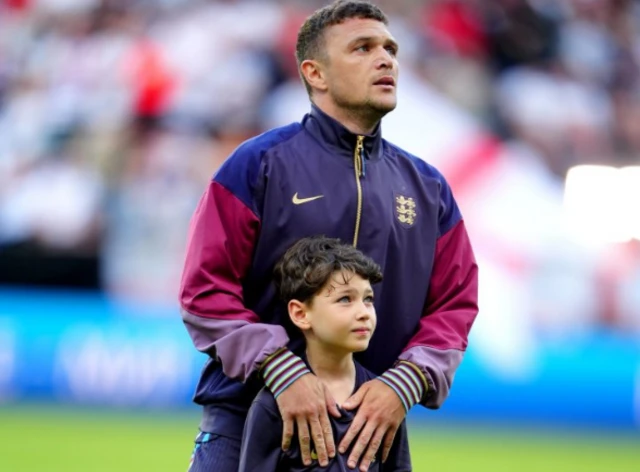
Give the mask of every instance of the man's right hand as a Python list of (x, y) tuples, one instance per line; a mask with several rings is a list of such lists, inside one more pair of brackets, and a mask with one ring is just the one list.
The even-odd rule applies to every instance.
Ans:
[(323, 467), (327, 467), (330, 458), (334, 458), (336, 450), (331, 425), (329, 421), (328, 411), (335, 417), (341, 416), (334, 400), (324, 384), (314, 375), (310, 373), (302, 376), (283, 391), (276, 399), (283, 421), (282, 450), (288, 450), (292, 441), (294, 430), (294, 424), (297, 425), (298, 435), (303, 463), (307, 466), (311, 464), (311, 440), (315, 448), (319, 463)]

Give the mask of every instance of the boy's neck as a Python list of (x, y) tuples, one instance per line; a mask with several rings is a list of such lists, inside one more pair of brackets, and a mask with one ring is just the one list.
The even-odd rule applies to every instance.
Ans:
[(352, 352), (336, 352), (335, 349), (329, 349), (310, 340), (307, 340), (306, 354), (309, 365), (316, 376), (326, 385), (338, 404), (342, 404), (352, 393), (355, 385), (355, 366)]

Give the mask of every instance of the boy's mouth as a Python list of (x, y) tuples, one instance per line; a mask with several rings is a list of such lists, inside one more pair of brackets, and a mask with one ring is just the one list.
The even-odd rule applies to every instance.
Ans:
[(363, 335), (366, 334), (368, 334), (372, 331), (368, 328), (367, 328), (361, 327), (363, 328), (357, 328), (352, 330), (354, 333)]

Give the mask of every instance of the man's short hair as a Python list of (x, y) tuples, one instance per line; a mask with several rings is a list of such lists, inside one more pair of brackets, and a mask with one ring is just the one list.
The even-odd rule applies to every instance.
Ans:
[(274, 280), (280, 297), (287, 303), (294, 299), (306, 303), (324, 287), (335, 272), (343, 271), (356, 274), (373, 284), (382, 281), (382, 274), (380, 266), (353, 246), (344, 243), (337, 239), (320, 236), (315, 236), (301, 239), (291, 246), (277, 263), (274, 269)]
[(312, 89), (300, 70), (300, 66), (304, 60), (321, 58), (325, 52), (323, 46), (325, 29), (329, 27), (343, 22), (348, 19), (356, 18), (377, 20), (388, 26), (388, 19), (380, 8), (366, 1), (338, 0), (316, 11), (308, 17), (298, 32), (296, 47), (296, 57), (301, 78), (310, 96)]

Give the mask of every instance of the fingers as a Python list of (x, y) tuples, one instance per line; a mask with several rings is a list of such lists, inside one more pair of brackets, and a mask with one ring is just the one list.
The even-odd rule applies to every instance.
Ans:
[(396, 435), (397, 429), (390, 428), (384, 437), (382, 457), (382, 462), (386, 462), (387, 460)]
[(360, 432), (364, 425), (366, 420), (360, 415), (359, 411), (354, 418), (347, 432), (340, 443), (339, 448), (339, 453), (345, 453), (349, 448), (353, 440)]
[(322, 467), (328, 465), (327, 449), (326, 447), (324, 433), (320, 420), (317, 416), (309, 419), (309, 421), (311, 428), (311, 437), (313, 441), (313, 445), (315, 449), (317, 455), (317, 459), (319, 463)]
[(285, 451), (289, 449), (293, 435), (294, 431), (294, 424), (292, 418), (283, 419), (283, 426), (282, 445), (282, 449)]
[[(372, 424), (367, 424), (360, 434), (349, 456), (348, 463), (349, 468), (355, 468), (359, 461), (362, 455), (370, 441), (376, 429), (376, 426)], [(364, 469), (365, 471), (368, 469)]]
[(302, 377), (286, 389), (276, 400), (281, 413), (283, 424), (282, 449), (289, 450), (292, 440), (296, 440), (292, 437), (297, 434), (303, 463), (308, 466), (316, 459), (321, 467), (329, 466), (329, 459), (335, 457), (336, 447), (326, 405), (330, 402), (336, 411), (335, 401), (323, 384), (313, 374)]
[(330, 421), (326, 410), (321, 411), (319, 419), (328, 456), (331, 458), (335, 457), (336, 449), (332, 430)]
[(297, 418), (296, 421), (298, 433), (298, 437), (303, 463), (307, 466), (311, 464), (311, 456), (310, 445), (311, 441), (310, 434), (307, 422), (305, 418)]
[(371, 464), (375, 461), (375, 457), (382, 443), (383, 438), (385, 438), (385, 430), (381, 427), (379, 427), (374, 434), (372, 438), (360, 464), (360, 468), (361, 472), (366, 472)]

